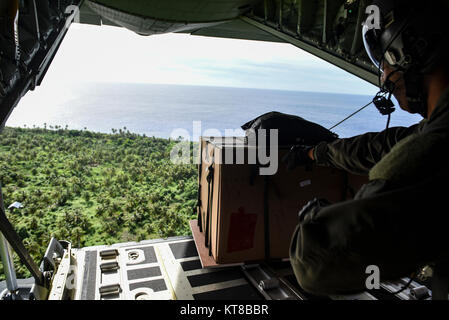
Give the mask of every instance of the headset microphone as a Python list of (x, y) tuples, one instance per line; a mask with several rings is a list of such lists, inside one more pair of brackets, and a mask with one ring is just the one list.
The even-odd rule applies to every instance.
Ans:
[(382, 85), (380, 90), (373, 99), (373, 103), (382, 115), (387, 115), (389, 116), (395, 111), (394, 104), (391, 99), (393, 92), (395, 91), (396, 83), (390, 80), (391, 76), (400, 70), (396, 70), (390, 73), (385, 81)]
[(394, 104), (391, 99), (392, 94), (382, 90), (374, 97), (373, 102), (373, 103), (382, 115), (390, 115), (395, 111)]

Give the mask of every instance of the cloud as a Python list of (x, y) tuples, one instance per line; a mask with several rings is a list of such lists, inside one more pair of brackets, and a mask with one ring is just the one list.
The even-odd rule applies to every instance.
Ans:
[(192, 36), (184, 34), (170, 34), (147, 37), (142, 37), (122, 28), (77, 25), (69, 31), (61, 47), (60, 51), (56, 57), (47, 76), (53, 82), (64, 80), (73, 84), (91, 82), (157, 83), (220, 86), (235, 86), (249, 88), (330, 92), (362, 94), (371, 94), (376, 91), (373, 86), (340, 69), (289, 44)]

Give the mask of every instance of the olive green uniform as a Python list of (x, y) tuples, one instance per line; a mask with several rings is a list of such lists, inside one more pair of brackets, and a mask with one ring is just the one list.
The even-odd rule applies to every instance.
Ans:
[[(369, 174), (370, 182), (361, 189), (352, 200), (324, 207), (312, 206), (303, 216), (293, 236), (290, 249), (291, 262), (298, 281), (305, 290), (317, 294), (336, 294), (366, 290), (367, 267), (373, 265), (379, 266), (381, 280), (393, 280), (409, 275), (428, 263), (436, 261), (446, 256), (449, 248), (448, 233), (449, 210), (447, 205), (449, 176), (449, 87), (441, 98), (430, 118), (408, 128), (392, 128), (387, 132), (371, 133), (348, 139), (342, 139), (329, 144), (319, 144), (314, 152), (318, 164), (340, 168), (358, 174)], [(385, 148), (384, 143), (387, 134)]]
[(420, 124), (416, 124), (408, 128), (404, 127), (396, 127), (377, 133), (368, 133), (351, 138), (343, 139), (339, 139), (331, 143), (320, 143), (314, 149), (314, 158), (318, 165), (329, 166), (348, 171), (355, 174), (368, 175), (370, 170), (401, 140), (420, 130), (426, 121), (424, 119)]

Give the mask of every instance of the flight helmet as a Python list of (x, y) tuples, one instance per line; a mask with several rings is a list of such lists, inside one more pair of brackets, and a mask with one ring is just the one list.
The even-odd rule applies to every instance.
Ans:
[[(412, 113), (418, 113), (425, 117), (427, 113), (427, 94), (423, 84), (424, 75), (433, 70), (449, 52), (448, 47), (448, 33), (445, 20), (448, 13), (446, 2), (441, 0), (427, 1), (381, 0), (376, 0), (366, 9), (369, 15), (362, 28), (362, 37), (367, 54), (380, 73), (384, 63), (388, 63), (396, 72), (401, 71), (405, 82), (408, 107)], [(388, 79), (381, 85), (385, 91), (394, 92), (394, 84)]]

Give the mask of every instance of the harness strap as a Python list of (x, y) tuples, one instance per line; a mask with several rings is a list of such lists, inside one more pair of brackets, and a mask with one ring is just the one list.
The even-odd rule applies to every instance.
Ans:
[(211, 224), (212, 206), (213, 188), (213, 184), (214, 170), (213, 165), (210, 165), (207, 170), (208, 172), (206, 179), (208, 183), (208, 198), (207, 203), (206, 220), (205, 241), (205, 246), (209, 248), (209, 255), (212, 255), (210, 243), (211, 241)]
[(202, 227), (202, 216), (201, 212), (202, 206), (201, 196), (202, 192), (201, 184), (202, 172), (202, 150), (201, 139), (199, 143), (200, 151), (200, 158), (198, 166), (198, 179), (199, 183), (198, 184), (199, 188), (198, 186), (197, 211), (197, 218), (199, 230), (201, 232), (203, 232)]
[(269, 209), (269, 177), (265, 175), (264, 180), (264, 193), (263, 198), (264, 204), (264, 230), (265, 254), (265, 258), (267, 261), (270, 257), (270, 230)]

